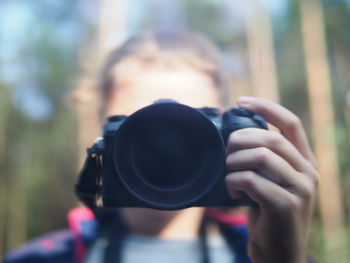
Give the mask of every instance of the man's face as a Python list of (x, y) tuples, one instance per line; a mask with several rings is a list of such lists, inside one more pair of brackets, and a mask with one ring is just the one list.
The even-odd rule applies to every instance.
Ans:
[[(105, 117), (120, 114), (129, 115), (141, 108), (149, 105), (159, 99), (172, 99), (180, 103), (193, 107), (221, 107), (219, 92), (211, 77), (194, 69), (189, 68), (177, 69), (167, 69), (163, 67), (151, 65), (143, 70), (138, 69), (134, 73), (129, 70), (123, 74), (123, 72), (118, 72), (114, 87), (106, 102), (105, 109)], [(174, 218), (178, 215), (178, 211), (160, 211), (144, 208), (122, 208), (121, 211), (124, 221), (132, 225), (139, 220), (153, 222), (154, 225), (160, 225)], [(189, 208), (192, 210), (202, 211), (202, 208)], [(183, 213), (188, 213), (188, 209)]]

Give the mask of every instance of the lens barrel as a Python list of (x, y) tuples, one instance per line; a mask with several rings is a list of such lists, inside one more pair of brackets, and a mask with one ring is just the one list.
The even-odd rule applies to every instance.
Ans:
[(210, 190), (224, 172), (225, 166), (225, 147), (220, 133), (214, 124), (200, 111), (181, 104), (170, 102), (162, 102), (145, 107), (131, 115), (122, 123), (113, 141), (113, 148), (112, 157), (115, 173), (128, 191), (137, 198), (154, 207), (166, 209), (175, 209), (184, 207), (198, 200)]

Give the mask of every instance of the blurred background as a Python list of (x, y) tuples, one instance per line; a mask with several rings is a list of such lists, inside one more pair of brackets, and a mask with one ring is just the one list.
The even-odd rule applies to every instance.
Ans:
[(187, 29), (201, 32), (211, 38), (221, 49), (223, 62), (228, 69), (228, 78), (230, 82), (230, 105), (235, 106), (234, 98), (238, 95), (254, 95), (273, 99), (293, 111), (302, 119), (317, 156), (321, 180), (315, 215), (311, 229), (309, 244), (309, 253), (320, 262), (350, 262), (350, 100), (350, 0), (247, 0), (243, 1), (221, 0), (79, 0), (38, 0), (34, 1), (0, 0), (0, 258), (7, 251), (30, 239), (56, 229), (67, 227), (66, 212), (78, 204), (72, 190), (86, 149), (100, 133), (100, 125), (93, 97), (96, 91), (96, 79), (101, 63), (108, 52), (130, 36), (144, 29), (174, 28)]

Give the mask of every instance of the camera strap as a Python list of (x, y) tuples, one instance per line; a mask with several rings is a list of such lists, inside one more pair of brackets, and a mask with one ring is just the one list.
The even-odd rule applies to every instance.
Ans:
[(103, 144), (102, 146), (103, 141), (97, 141), (92, 147), (87, 149), (87, 157), (84, 164), (83, 168), (79, 176), (78, 182), (75, 187), (76, 193), (82, 202), (90, 208), (90, 209), (95, 210), (97, 200), (100, 195), (99, 191), (102, 178), (102, 160)]

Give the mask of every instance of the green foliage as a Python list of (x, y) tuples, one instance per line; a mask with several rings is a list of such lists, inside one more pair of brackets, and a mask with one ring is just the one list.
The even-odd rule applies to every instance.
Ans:
[[(17, 46), (17, 53), (13, 55), (9, 59), (1, 61), (6, 74), (13, 74), (8, 68), (11, 64), (20, 66), (21, 73), (18, 78), (9, 82), (0, 77), (1, 106), (0, 111), (1, 133), (0, 148), (4, 149), (5, 159), (0, 163), (1, 181), (6, 191), (6, 202), (4, 206), (0, 206), (0, 213), (6, 212), (5, 222), (0, 222), (5, 231), (0, 238), (8, 240), (0, 250), (7, 250), (23, 242), (23, 238), (29, 239), (54, 229), (66, 227), (65, 212), (76, 203), (73, 191), (77, 168), (76, 151), (76, 122), (72, 113), (65, 102), (68, 92), (72, 90), (76, 73), (76, 49), (79, 39), (74, 39), (67, 44), (67, 39), (58, 40), (56, 36), (62, 34), (61, 30), (69, 22), (73, 26), (78, 23), (73, 18), (76, 11), (70, 1), (62, 1), (58, 6), (53, 2), (45, 5), (43, 1), (37, 1), (30, 4), (17, 2), (11, 3), (19, 8), (26, 8), (33, 18), (31, 25), (26, 25), (32, 32), (25, 32), (23, 37), (26, 41), (11, 44)], [(44, 116), (38, 113), (45, 104), (47, 108)], [(17, 236), (12, 229), (19, 229)], [(18, 214), (24, 218), (18, 219)], [(30, 114), (27, 110), (35, 112)], [(21, 229), (26, 229), (21, 234)], [(37, 95), (42, 99), (38, 100)]]
[[(18, 47), (16, 55), (0, 62), (4, 68), (9, 65), (19, 65), (21, 73), (15, 81), (7, 82), (3, 71), (0, 77), (0, 184), (5, 192), (5, 204), (0, 203), (0, 213), (4, 213), (4, 221), (0, 223), (6, 232), (0, 234), (0, 240), (8, 240), (12, 242), (0, 243), (0, 250), (7, 250), (23, 241), (52, 230), (66, 226), (65, 214), (69, 208), (75, 205), (75, 199), (73, 191), (77, 171), (76, 148), (76, 121), (66, 102), (67, 95), (73, 89), (77, 73), (77, 50), (83, 30), (77, 19), (76, 2), (67, 0), (53, 1), (11, 1), (30, 12), (32, 18), (22, 42), (15, 43)], [(348, 229), (350, 225), (350, 153), (349, 124), (345, 112), (350, 115), (350, 105), (347, 105), (346, 97), (350, 90), (350, 6), (346, 0), (323, 0), (329, 61), (332, 77), (332, 92), (336, 123), (332, 130), (338, 149), (338, 161), (341, 174), (341, 185)], [(311, 140), (309, 107), (300, 18), (298, 1), (288, 0), (287, 15), (272, 17), (277, 70), (282, 104), (300, 116)], [(245, 52), (246, 38), (244, 29), (238, 32), (236, 23), (240, 18), (230, 16), (228, 5), (230, 1), (183, 0), (174, 2), (171, 6), (177, 9), (176, 19), (182, 23), (181, 27), (189, 28), (203, 33), (211, 38), (224, 50), (232, 50), (234, 46), (240, 46), (239, 52)], [(128, 31), (134, 31), (159, 27), (161, 19), (156, 15), (151, 15), (146, 11), (152, 8), (151, 1), (128, 1), (130, 9), (128, 15)], [(311, 229), (309, 247), (311, 254), (321, 262), (325, 261), (325, 254), (319, 210), (316, 215)], [(23, 105), (30, 97), (24, 98), (20, 95), (33, 93), (41, 95), (49, 106), (44, 117), (37, 118), (32, 116)], [(10, 231), (19, 220), (25, 227), (26, 231), (20, 238), (12, 240)], [(246, 74), (247, 61), (240, 61), (243, 74)], [(136, 19), (132, 20), (134, 10), (137, 5), (139, 13)], [(33, 101), (31, 107), (39, 107), (43, 102)], [(175, 11), (169, 8), (165, 17)], [(24, 217), (14, 221), (18, 214)]]
[(222, 46), (227, 46), (232, 39), (232, 35), (227, 33), (229, 31), (230, 25), (226, 23), (223, 19), (227, 13), (224, 5), (218, 5), (217, 3), (208, 1), (195, 0), (193, 1), (184, 1), (184, 5), (185, 9), (188, 27), (194, 29), (199, 32), (203, 33), (205, 35), (210, 36), (211, 39), (215, 41), (217, 45)]
[(326, 26), (328, 53), (331, 68), (332, 78), (332, 84), (333, 88), (332, 93), (336, 124), (336, 134), (338, 149), (338, 162), (342, 181), (341, 185), (346, 214), (346, 220), (350, 225), (350, 203), (350, 199), (348, 194), (350, 189), (350, 143), (349, 139), (350, 132), (349, 119), (347, 120), (346, 114), (350, 114), (350, 105), (347, 105), (347, 95), (350, 91), (350, 80), (349, 76), (350, 60), (350, 54), (349, 50), (350, 44), (350, 13), (349, 2), (339, 0), (337, 1), (324, 1), (324, 11)]

